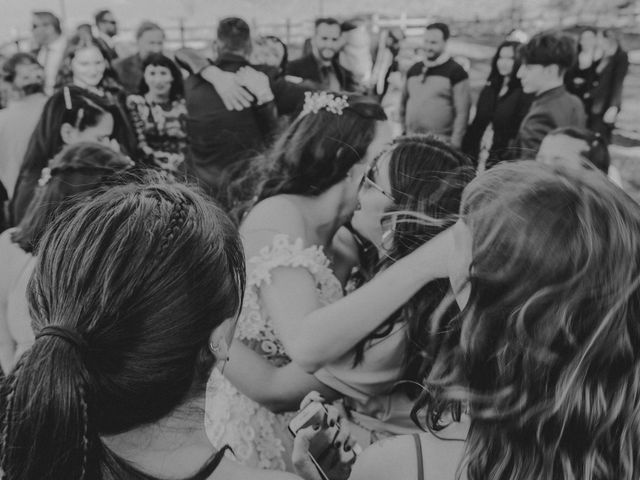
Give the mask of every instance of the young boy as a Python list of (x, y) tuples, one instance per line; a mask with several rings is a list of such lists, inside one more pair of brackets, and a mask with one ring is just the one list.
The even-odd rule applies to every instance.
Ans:
[(558, 32), (537, 34), (521, 48), (522, 64), (517, 74), (521, 81), (524, 92), (533, 94), (535, 97), (528, 113), (522, 122), (514, 144), (514, 159), (534, 159), (544, 138), (553, 129), (567, 126), (586, 127), (586, 115), (580, 99), (566, 91), (563, 81), (564, 74), (572, 65), (576, 58), (576, 46), (573, 38)]

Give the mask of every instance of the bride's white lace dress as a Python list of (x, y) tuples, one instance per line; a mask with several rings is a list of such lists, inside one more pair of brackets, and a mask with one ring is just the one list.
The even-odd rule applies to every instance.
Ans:
[[(214, 369), (207, 386), (205, 425), (209, 439), (217, 449), (227, 444), (232, 448), (236, 459), (246, 465), (268, 469), (289, 470), (292, 439), (287, 429), (288, 423), (295, 413), (275, 414), (238, 391), (218, 370)], [(290, 360), (275, 333), (270, 318), (261, 308), (260, 287), (270, 283), (272, 270), (282, 267), (305, 268), (315, 279), (318, 297), (321, 305), (326, 305), (343, 297), (342, 285), (334, 275), (327, 257), (320, 246), (304, 247), (301, 238), (293, 242), (289, 236), (280, 234), (274, 237), (272, 245), (263, 248), (258, 255), (247, 261), (247, 285), (241, 313), (234, 336), (260, 354), (273, 364), (279, 366), (287, 364)]]

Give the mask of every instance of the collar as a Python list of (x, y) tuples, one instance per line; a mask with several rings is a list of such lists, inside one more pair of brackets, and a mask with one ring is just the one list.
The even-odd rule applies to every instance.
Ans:
[(566, 91), (564, 85), (560, 85), (556, 87), (554, 87), (536, 95), (535, 99), (536, 101), (545, 98), (553, 97), (557, 96)]
[(234, 64), (249, 65), (250, 63), (245, 57), (234, 53), (225, 52), (219, 55), (214, 63), (217, 65), (224, 64)]
[(426, 72), (426, 69), (435, 67), (443, 64), (450, 60), (451, 58), (450, 54), (447, 52), (443, 52), (442, 54), (435, 59), (431, 61), (425, 59), (423, 62), (424, 66), (422, 70)]
[(106, 44), (108, 46), (113, 49), (115, 44), (113, 38), (114, 37), (110, 37), (103, 32), (99, 30), (96, 27), (96, 31), (95, 36), (98, 37), (103, 40)]

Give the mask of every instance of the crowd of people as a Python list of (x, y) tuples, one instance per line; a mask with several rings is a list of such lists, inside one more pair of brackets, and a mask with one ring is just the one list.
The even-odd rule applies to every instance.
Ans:
[[(361, 22), (319, 18), (298, 59), (279, 37), (253, 35), (247, 22), (234, 16), (218, 22), (212, 57), (190, 48), (166, 53), (163, 28), (146, 20), (136, 31), (137, 52), (125, 57), (116, 44), (117, 22), (111, 10), (102, 10), (67, 39), (52, 12), (33, 13), (34, 53), (15, 53), (1, 67), (12, 94), (0, 117), (0, 185), (5, 196), (0, 237), (0, 468), (7, 479), (303, 479), (634, 480), (640, 473), (640, 322), (640, 207), (621, 189), (608, 150), (629, 62), (613, 30), (583, 29), (578, 40), (560, 30), (537, 33), (529, 39), (507, 37), (494, 52), (487, 81), (473, 105), (467, 64), (448, 53), (449, 25), (430, 23), (418, 48), (407, 43), (402, 32), (384, 31), (372, 53)], [(292, 426), (310, 406), (324, 413), (292, 433)]]

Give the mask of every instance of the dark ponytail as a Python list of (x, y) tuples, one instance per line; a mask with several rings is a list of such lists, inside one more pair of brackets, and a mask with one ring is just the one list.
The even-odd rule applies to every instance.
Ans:
[[(238, 233), (224, 213), (185, 186), (163, 183), (157, 175), (145, 183), (114, 187), (58, 216), (42, 240), (37, 265), (29, 285), (28, 295), (36, 341), (3, 384), (2, 463), (6, 477), (17, 480), (154, 479), (112, 452), (100, 438), (120, 434), (160, 420), (192, 398), (204, 395), (205, 383), (215, 360), (208, 346), (210, 333), (227, 319), (237, 315), (244, 289), (244, 258)], [(221, 454), (210, 460), (193, 479), (207, 478)]]

